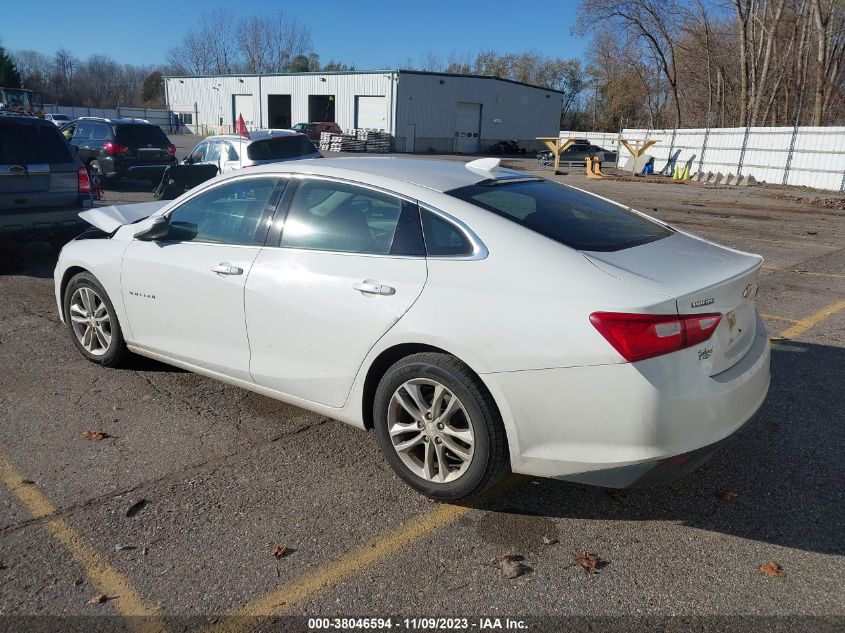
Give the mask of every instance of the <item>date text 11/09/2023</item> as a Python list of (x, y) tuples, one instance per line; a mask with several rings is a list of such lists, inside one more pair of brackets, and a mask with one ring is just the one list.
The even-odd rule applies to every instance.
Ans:
[(528, 625), (524, 620), (516, 619), (495, 617), (467, 618), (460, 617), (454, 618), (440, 617), (400, 618), (380, 618), (341, 617), (337, 618), (308, 618), (308, 628), (312, 631), (329, 630), (338, 631), (371, 630), (429, 631), (434, 630), (528, 630)]

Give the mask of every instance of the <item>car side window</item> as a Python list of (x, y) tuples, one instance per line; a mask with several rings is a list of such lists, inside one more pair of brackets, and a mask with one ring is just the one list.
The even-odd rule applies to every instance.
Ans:
[(278, 202), (279, 192), (279, 178), (269, 178), (242, 179), (226, 182), (200, 194), (180, 205), (169, 214), (169, 222), (171, 229), (169, 240), (185, 242), (189, 241), (244, 245), (263, 245), (268, 227), (267, 220)]
[(421, 216), (427, 254), (432, 257), (445, 256), (460, 256), (472, 254), (473, 247), (463, 232), (450, 222), (426, 209), (421, 209)]
[(100, 124), (94, 124), (92, 127), (92, 140), (106, 140), (108, 137), (108, 129), (106, 125)]
[(211, 163), (215, 163), (218, 161), (222, 144), (222, 142), (218, 141), (211, 141), (208, 146), (208, 150), (206, 156), (205, 161)]
[(204, 141), (197, 145), (194, 149), (190, 155), (192, 162), (196, 163), (200, 163), (205, 161), (205, 159), (208, 147), (208, 142)]
[(284, 225), (280, 246), (285, 247), (379, 255), (424, 256), (424, 251), (417, 204), (388, 194), (344, 183), (322, 180), (306, 180), (300, 182), (293, 196)]
[(79, 122), (74, 130), (73, 139), (76, 140), (86, 140), (91, 138), (92, 129), (93, 125), (88, 122)]
[(226, 153), (227, 160), (234, 161), (240, 160), (238, 154), (233, 145), (226, 142), (225, 147), (227, 154)]

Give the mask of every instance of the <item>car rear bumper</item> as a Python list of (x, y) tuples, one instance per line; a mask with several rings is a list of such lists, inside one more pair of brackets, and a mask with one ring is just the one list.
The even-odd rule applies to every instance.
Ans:
[(9, 211), (0, 210), (0, 238), (7, 239), (26, 239), (42, 237), (48, 237), (52, 235), (69, 235), (83, 231), (89, 225), (77, 216), (79, 212), (93, 207), (93, 199), (90, 194), (81, 196), (80, 205), (71, 208), (61, 209), (33, 209)]
[(97, 160), (104, 171), (104, 175), (109, 178), (120, 177), (124, 177), (141, 179), (160, 178), (165, 170), (169, 167), (177, 164), (175, 157), (171, 160), (163, 160), (152, 163), (135, 162), (130, 160), (126, 160), (110, 158), (104, 158)]
[(770, 348), (766, 328), (758, 316), (754, 342), (745, 356), (729, 369), (715, 376), (706, 376), (693, 348), (633, 364), (627, 363), (582, 367), (482, 374), (484, 379), (500, 406), (507, 423), (513, 471), (520, 473), (564, 479), (615, 488), (658, 483), (680, 477), (704, 464), (720, 443), (742, 427), (761, 408), (770, 384)]

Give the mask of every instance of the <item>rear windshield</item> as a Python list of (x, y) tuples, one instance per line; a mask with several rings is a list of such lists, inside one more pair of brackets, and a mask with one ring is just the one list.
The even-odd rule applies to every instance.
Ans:
[(584, 251), (616, 251), (655, 241), (671, 235), (673, 231), (636, 213), (567, 186), (544, 180), (537, 181), (473, 185), (446, 192), (451, 195), (497, 214), (567, 246)]
[(155, 147), (165, 148), (171, 143), (163, 131), (158, 126), (142, 124), (134, 124), (132, 125), (118, 125), (114, 126), (115, 137), (118, 143), (132, 147), (140, 145), (152, 145)]
[(70, 147), (54, 124), (49, 123), (29, 124), (17, 124), (11, 121), (0, 121), (0, 164), (12, 165), (19, 164), (52, 164), (73, 163), (74, 159)]
[(300, 135), (293, 135), (252, 142), (247, 149), (247, 154), (249, 159), (258, 161), (286, 159), (299, 157), (315, 153), (317, 150), (307, 137)]

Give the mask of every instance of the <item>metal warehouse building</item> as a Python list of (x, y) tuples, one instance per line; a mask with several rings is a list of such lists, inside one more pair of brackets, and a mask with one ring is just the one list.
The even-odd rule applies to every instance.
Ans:
[(166, 97), (169, 108), (190, 128), (212, 132), (230, 131), (241, 113), (249, 129), (288, 128), (297, 123), (313, 121), (336, 121), (343, 130), (358, 128), (383, 130), (393, 136), (393, 150), (413, 152), (479, 152), (498, 140), (516, 140), (526, 148), (539, 147), (536, 136), (556, 136), (559, 129), (561, 92), (493, 77), (400, 70), (395, 71), (343, 72), (201, 76), (169, 76), (165, 78)]

